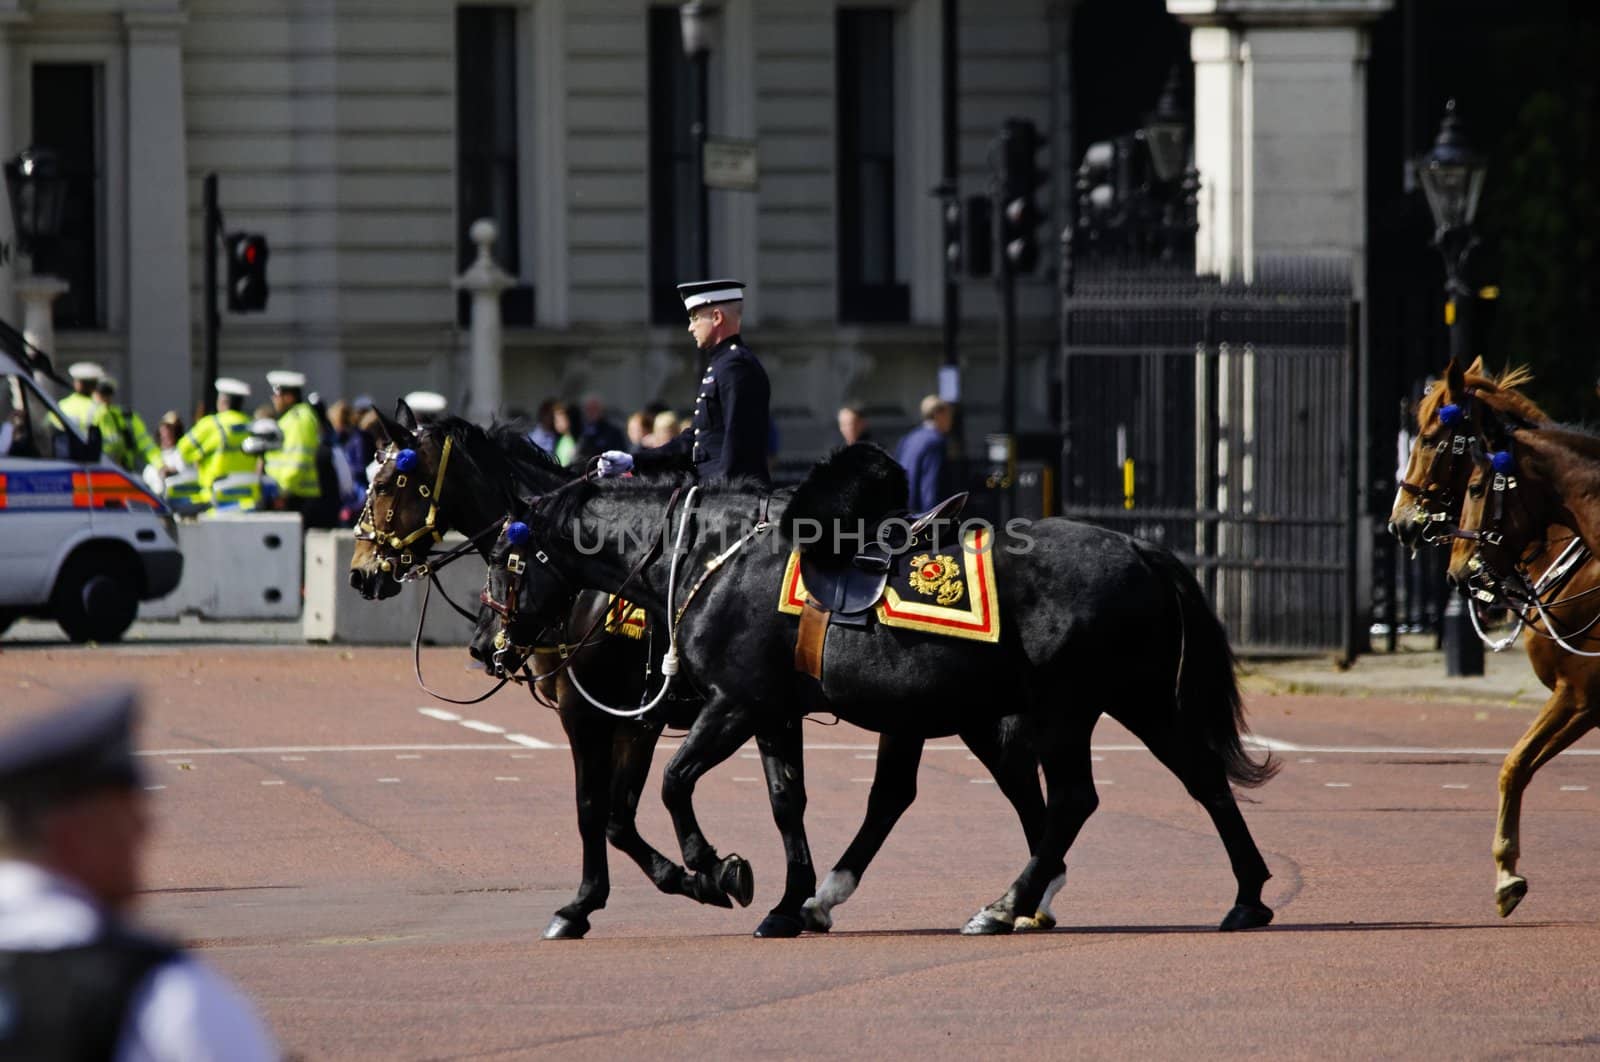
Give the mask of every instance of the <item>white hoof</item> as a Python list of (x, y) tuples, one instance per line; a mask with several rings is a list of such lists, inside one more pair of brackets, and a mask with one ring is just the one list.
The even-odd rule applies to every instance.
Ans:
[(814, 897), (803, 902), (802, 907), (802, 917), (807, 929), (814, 932), (826, 932), (833, 928), (833, 921), (830, 911), (819, 902), (818, 898)]

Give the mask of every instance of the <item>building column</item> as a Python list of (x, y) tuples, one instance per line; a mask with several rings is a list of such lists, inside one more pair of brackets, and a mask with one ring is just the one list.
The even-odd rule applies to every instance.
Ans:
[(1364, 277), (1365, 229), (1365, 91), (1368, 24), (1389, 10), (1394, 0), (1178, 0), (1167, 0), (1168, 11), (1193, 27), (1190, 52), (1195, 66), (1195, 161), (1201, 177), (1197, 270), (1250, 281), (1258, 267), (1278, 259), (1314, 257), (1347, 263), (1358, 292)]
[(187, 169), (180, 33), (185, 18), (176, 6), (164, 12), (124, 12), (127, 40), (127, 204), (127, 378), (123, 383), (124, 402), (149, 417), (171, 408), (186, 413), (193, 405), (190, 333)]
[[(0, 318), (14, 320), (14, 285), (20, 252), (17, 246), (14, 224), (5, 188), (0, 190), (0, 230)], [(16, 6), (18, 0), (0, 0), (0, 95), (9, 100), (13, 82), (12, 47), (9, 27), (27, 18)], [(9, 104), (0, 108), (0, 162), (11, 158), (18, 149), (14, 142)]]

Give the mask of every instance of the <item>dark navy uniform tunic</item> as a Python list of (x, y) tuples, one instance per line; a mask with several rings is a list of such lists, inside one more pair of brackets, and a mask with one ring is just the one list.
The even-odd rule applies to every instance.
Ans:
[(767, 458), (770, 411), (770, 383), (763, 367), (737, 334), (714, 346), (700, 382), (691, 427), (665, 445), (635, 454), (635, 469), (644, 474), (691, 466), (701, 483), (747, 476), (768, 482)]

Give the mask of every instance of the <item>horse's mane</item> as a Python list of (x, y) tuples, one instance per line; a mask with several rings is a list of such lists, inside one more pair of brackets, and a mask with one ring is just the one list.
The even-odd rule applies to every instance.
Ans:
[[(1464, 371), (1466, 385), (1496, 410), (1514, 415), (1529, 423), (1546, 424), (1551, 420), (1539, 406), (1518, 390), (1534, 380), (1533, 370), (1526, 366), (1512, 366), (1497, 375), (1489, 372), (1480, 356)], [(1426, 391), (1418, 405), (1418, 423), (1425, 426), (1432, 423), (1438, 411), (1445, 404), (1449, 389), (1443, 382)]]
[(575, 478), (576, 473), (560, 464), (555, 457), (529, 440), (521, 423), (494, 421), (487, 429), (457, 416), (447, 416), (420, 430), (453, 439), (485, 476), (498, 480), (509, 479), (536, 492), (553, 475), (567, 481)]
[[(597, 497), (618, 496), (658, 499), (663, 505), (674, 489), (696, 485), (696, 480), (689, 473), (676, 473), (672, 475), (588, 480), (562, 491), (540, 506), (536, 514), (539, 521), (551, 527), (564, 527), (580, 517), (586, 505)], [(769, 484), (751, 477), (739, 477), (731, 480), (700, 485), (701, 495), (714, 497), (736, 495), (757, 496), (774, 493)]]

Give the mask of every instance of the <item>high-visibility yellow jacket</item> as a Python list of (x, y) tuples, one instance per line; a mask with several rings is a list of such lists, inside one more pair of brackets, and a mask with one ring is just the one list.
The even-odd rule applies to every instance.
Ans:
[(184, 461), (195, 467), (202, 491), (208, 491), (217, 479), (234, 473), (255, 471), (257, 458), (243, 451), (242, 444), (250, 435), (250, 418), (241, 411), (229, 409), (204, 417), (178, 442), (177, 451)]
[(161, 464), (161, 451), (152, 440), (141, 417), (134, 411), (115, 405), (100, 405), (95, 421), (101, 429), (103, 454), (128, 471), (139, 472), (148, 464)]
[(211, 487), (211, 501), (216, 510), (234, 509), (248, 511), (263, 508), (263, 478), (255, 474), (247, 473), (220, 477)]
[(58, 404), (62, 411), (77, 428), (82, 435), (87, 436), (90, 426), (96, 423), (99, 410), (98, 403), (89, 395), (73, 392), (60, 399)]
[(308, 403), (300, 402), (292, 406), (279, 417), (278, 424), (283, 436), (283, 448), (266, 454), (266, 474), (275, 481), (286, 498), (318, 498), (321, 492), (315, 461), (320, 438), (320, 429), (317, 415)]

